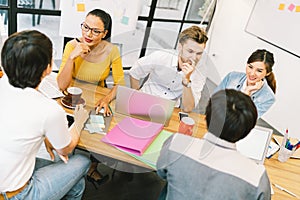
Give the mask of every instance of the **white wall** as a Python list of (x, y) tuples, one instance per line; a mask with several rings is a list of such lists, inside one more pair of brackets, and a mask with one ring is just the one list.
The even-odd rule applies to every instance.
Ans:
[[(300, 80), (300, 59), (261, 40), (250, 34), (244, 31), (249, 17), (255, 2), (255, 0), (218, 0), (217, 7), (209, 33), (209, 42), (207, 46), (208, 54), (222, 79), (229, 71), (245, 71), (246, 63), (248, 58), (252, 52), (259, 48), (264, 48), (274, 53), (275, 63), (273, 68), (277, 82), (276, 102), (262, 118), (283, 134), (288, 127), (290, 136), (300, 138), (300, 102), (298, 99), (300, 96), (299, 92)], [(282, 37), (289, 39), (289, 34), (278, 26), (278, 31), (282, 32)], [(219, 80), (214, 81), (218, 84)], [(295, 28), (300, 28), (299, 26), (295, 26)], [(265, 24), (267, 29), (268, 24)], [(274, 19), (275, 24), (276, 19)]]

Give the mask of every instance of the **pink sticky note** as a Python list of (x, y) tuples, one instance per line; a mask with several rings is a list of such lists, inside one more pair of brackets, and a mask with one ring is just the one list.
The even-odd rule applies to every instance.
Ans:
[(292, 11), (294, 10), (295, 6), (294, 4), (290, 4), (288, 7), (289, 10)]

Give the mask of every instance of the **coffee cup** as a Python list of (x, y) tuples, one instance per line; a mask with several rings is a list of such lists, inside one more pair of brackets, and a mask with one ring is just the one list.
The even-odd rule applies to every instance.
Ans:
[(191, 117), (183, 117), (180, 122), (178, 130), (179, 134), (180, 133), (188, 135), (192, 135), (193, 131), (193, 129), (195, 122)]
[(77, 87), (70, 87), (68, 88), (66, 89), (68, 90), (63, 91), (63, 93), (65, 96), (66, 101), (70, 102), (72, 105), (76, 105), (80, 101), (82, 93), (82, 89), (81, 89)]

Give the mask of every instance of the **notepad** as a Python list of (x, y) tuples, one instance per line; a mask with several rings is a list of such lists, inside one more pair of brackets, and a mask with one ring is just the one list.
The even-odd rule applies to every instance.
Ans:
[(60, 90), (58, 86), (57, 80), (56, 79), (57, 73), (52, 72), (52, 73), (45, 77), (41, 82), (38, 88), (39, 91), (49, 98), (53, 98), (51, 99), (62, 97), (64, 96), (62, 92)]
[(142, 155), (147, 148), (152, 142), (160, 132), (163, 128), (164, 125), (159, 123), (146, 121), (134, 118), (129, 117), (125, 117), (125, 118), (109, 131), (106, 136), (102, 138), (102, 141), (122, 150), (132, 153), (136, 155)]
[(146, 150), (143, 155), (139, 156), (136, 155), (128, 152), (125, 153), (127, 153), (133, 157), (141, 161), (154, 169), (156, 169), (156, 165), (158, 158), (160, 154), (160, 150), (161, 150), (164, 143), (173, 133), (165, 130), (162, 130), (152, 143), (149, 146)]
[(266, 157), (266, 156), (270, 142), (273, 131), (273, 130), (268, 128), (257, 126), (255, 126), (245, 138), (236, 142), (237, 148), (238, 151), (242, 154), (253, 160), (257, 163), (259, 164), (263, 164)]

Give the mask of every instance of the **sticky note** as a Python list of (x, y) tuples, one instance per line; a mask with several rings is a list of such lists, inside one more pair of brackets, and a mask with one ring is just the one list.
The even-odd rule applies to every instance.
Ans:
[(279, 4), (278, 10), (279, 9), (280, 10), (284, 10), (285, 6), (285, 4), (281, 4), (283, 3)]
[(103, 116), (99, 115), (90, 115), (90, 121), (91, 123), (95, 123), (104, 124), (104, 120)]
[(85, 4), (83, 3), (77, 3), (77, 11), (80, 12), (85, 12)]
[(129, 17), (125, 16), (123, 16), (121, 20), (121, 23), (127, 25), (128, 25), (129, 21)]
[(103, 129), (95, 124), (86, 124), (86, 128), (85, 126), (86, 130), (87, 130), (91, 133), (102, 133), (103, 131)]
[(300, 6), (296, 6), (295, 12), (300, 12)]
[(293, 10), (295, 7), (295, 5), (294, 4), (290, 4), (288, 7), (288, 10), (293, 11)]

